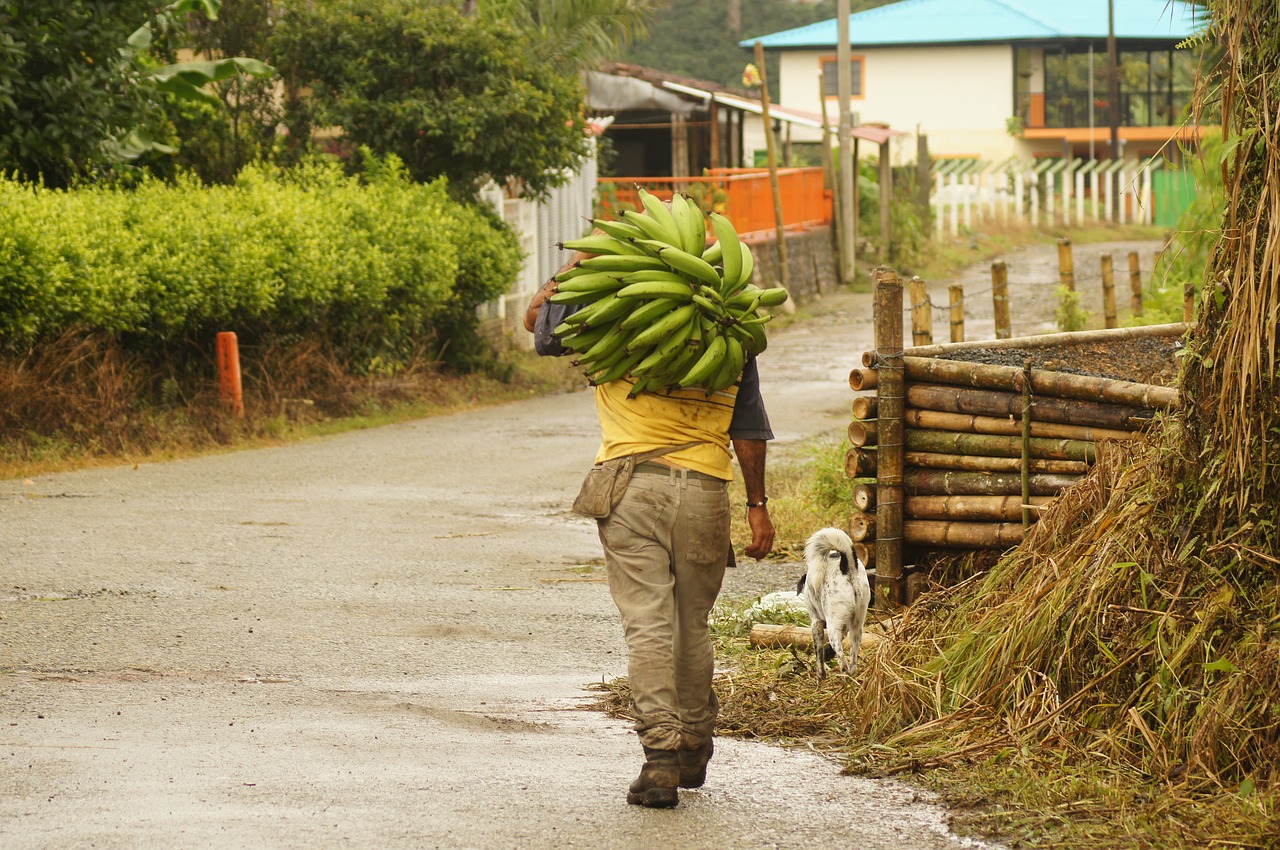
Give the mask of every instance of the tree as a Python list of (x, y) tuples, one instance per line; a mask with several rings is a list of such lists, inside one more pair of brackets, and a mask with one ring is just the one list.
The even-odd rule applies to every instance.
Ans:
[(56, 3), (43, 0), (0, 0), (0, 170), (59, 188), (156, 151), (169, 153), (174, 149), (155, 140), (162, 125), (159, 103), (163, 96), (217, 102), (202, 86), (243, 73), (266, 75), (273, 69), (256, 60), (241, 58), (159, 65), (156, 56), (172, 55), (170, 39), (183, 14), (196, 10), (215, 19), (220, 0), (177, 0), (155, 12), (146, 0), (70, 0)]
[(507, 22), (516, 29), (530, 46), (535, 59), (584, 69), (614, 58), (620, 48), (646, 36), (658, 12), (658, 7), (668, 5), (664, 0), (576, 0), (572, 3), (553, 0), (488, 0), (479, 4), (477, 11), (480, 17), (491, 22)]
[[(237, 74), (209, 86), (220, 102), (216, 105), (175, 98), (166, 109), (182, 144), (174, 159), (174, 168), (194, 170), (206, 183), (230, 183), (249, 162), (270, 159), (277, 139), (277, 127), (283, 119), (283, 108), (278, 98), (279, 79), (274, 77), (263, 78)], [(273, 4), (271, 0), (224, 0), (216, 20), (195, 13), (188, 17), (186, 44), (200, 55), (216, 58), (242, 56), (268, 56)]]
[[(563, 180), (566, 170), (574, 169), (590, 149), (580, 108), (583, 93), (574, 69), (537, 61), (522, 48), (520, 33), (503, 23), (462, 16), (456, 8), (423, 6), (411, 0), (353, 0), (339, 6), (296, 1), (288, 3), (271, 42), (291, 93), (290, 132), (308, 135), (311, 125), (338, 128), (345, 145), (365, 145), (379, 155), (397, 154), (417, 181), (446, 176), (455, 193), (472, 195), (488, 178), (537, 198)], [(298, 96), (304, 88), (311, 90), (305, 99)]]
[(112, 157), (103, 143), (126, 134), (137, 123), (145, 107), (129, 62), (122, 61), (120, 50), (151, 8), (148, 0), (9, 0), (0, 3), (0, 171), (12, 172), (29, 179), (42, 179), (50, 186), (61, 187), (109, 165)]

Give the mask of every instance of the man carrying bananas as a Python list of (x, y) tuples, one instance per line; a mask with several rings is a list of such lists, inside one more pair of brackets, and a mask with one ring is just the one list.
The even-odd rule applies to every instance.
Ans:
[[(628, 373), (593, 386), (602, 439), (595, 463), (627, 456), (642, 456), (619, 503), (598, 524), (611, 594), (619, 611), (628, 650), (629, 680), (645, 762), (627, 794), (628, 803), (662, 809), (678, 805), (678, 788), (701, 787), (712, 752), (718, 703), (712, 687), (714, 654), (706, 623), (733, 555), (727, 486), (733, 475), (732, 458), (735, 454), (744, 479), (747, 511), (752, 538), (744, 553), (762, 559), (773, 549), (774, 529), (766, 506), (765, 477), (766, 441), (773, 437), (762, 399), (754, 354), (729, 385), (713, 391), (703, 387), (664, 386), (637, 392), (637, 377)], [(555, 332), (583, 305), (556, 300), (557, 281), (554, 277), (534, 296), (523, 320), (539, 354), (554, 356), (570, 353)], [(592, 255), (579, 250), (562, 271), (574, 268)]]

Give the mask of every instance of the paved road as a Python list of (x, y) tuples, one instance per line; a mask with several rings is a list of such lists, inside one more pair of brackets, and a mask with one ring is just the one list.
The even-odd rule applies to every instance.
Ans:
[[(593, 527), (565, 510), (598, 439), (588, 394), (579, 392), (270, 449), (0, 482), (0, 848), (592, 848), (861, 846), (864, 850), (980, 846), (947, 833), (944, 811), (908, 786), (841, 777), (836, 766), (811, 753), (724, 739), (704, 789), (684, 793), (678, 810), (651, 811), (625, 805), (624, 790), (638, 768), (638, 744), (625, 725), (584, 708), (586, 684), (626, 673), (622, 637), (602, 579)], [(808, 434), (845, 427), (848, 415), (847, 371), (870, 343), (869, 296), (831, 298), (822, 317), (774, 334), (761, 368), (780, 451)], [(792, 583), (796, 565), (746, 565), (733, 581)]]

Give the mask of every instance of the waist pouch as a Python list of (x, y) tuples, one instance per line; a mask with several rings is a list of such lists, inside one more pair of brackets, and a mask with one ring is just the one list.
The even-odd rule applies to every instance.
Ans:
[(572, 505), (573, 511), (588, 518), (605, 519), (622, 499), (637, 464), (666, 454), (695, 446), (699, 442), (691, 442), (679, 446), (667, 447), (604, 461), (596, 464), (588, 471), (579, 492)]

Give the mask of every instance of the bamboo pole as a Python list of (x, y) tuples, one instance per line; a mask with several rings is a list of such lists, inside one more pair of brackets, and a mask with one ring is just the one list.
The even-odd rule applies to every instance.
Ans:
[(993, 305), (995, 324), (995, 335), (997, 339), (1010, 339), (1012, 335), (1008, 295), (1008, 278), (1007, 267), (1004, 261), (996, 261), (991, 267), (993, 298)]
[(924, 282), (919, 276), (913, 276), (908, 282), (908, 290), (911, 309), (912, 337), (913, 345), (929, 345), (933, 344), (932, 319), (932, 304)]
[(866, 542), (854, 542), (854, 551), (855, 557), (867, 567), (872, 590), (874, 597), (876, 572), (874, 568), (875, 560), (875, 544), (868, 545)]
[(854, 542), (864, 542), (875, 538), (875, 516), (862, 512), (854, 512), (851, 516), (849, 526), (849, 535)]
[[(1021, 399), (1014, 393), (983, 389), (967, 389), (949, 385), (913, 383), (907, 385), (907, 404), (913, 408), (987, 416), (1016, 417), (1020, 415)], [(1036, 397), (1032, 402), (1034, 418), (1038, 421), (1043, 421), (1127, 430), (1142, 427), (1155, 413), (1149, 408), (1048, 397)]]
[(877, 370), (873, 368), (855, 368), (850, 371), (849, 380), (849, 386), (855, 391), (860, 391), (874, 389), (879, 386), (879, 376)]
[(852, 479), (869, 479), (877, 477), (878, 458), (875, 450), (853, 447), (846, 452), (845, 461), (845, 471), (847, 476)]
[(767, 156), (775, 218), (776, 245), (779, 261), (779, 273), (781, 285), (789, 289), (789, 272), (782, 201), (777, 170), (777, 160), (776, 143), (770, 111), (770, 102), (764, 57), (763, 43), (757, 40), (754, 45), (755, 63), (760, 75), (761, 109), (761, 116), (766, 139)]
[[(903, 417), (908, 428), (949, 431), (1010, 436), (1021, 434), (1021, 424), (1011, 419), (992, 416), (983, 416), (908, 408)], [(1141, 437), (1138, 431), (1033, 421), (1031, 425), (1031, 436), (1036, 437), (1091, 441), (1114, 440), (1133, 440)]]
[(1100, 256), (1103, 301), (1104, 323), (1106, 328), (1113, 329), (1118, 325), (1115, 293), (1113, 259), (1111, 253), (1105, 253)]
[(1182, 337), (1188, 329), (1188, 322), (1126, 328), (1066, 332), (1028, 336), (997, 340), (979, 340), (956, 343), (942, 343), (931, 346), (907, 348), (903, 355), (918, 357), (943, 357), (956, 351), (1017, 348), (1022, 349), (1043, 349), (1074, 345), (1114, 341), (1120, 339)]
[(878, 572), (884, 572), (887, 600), (904, 605), (906, 588), (903, 579), (902, 526), (903, 468), (903, 400), (905, 379), (902, 360), (903, 338), (902, 287), (897, 272), (882, 266), (875, 271), (875, 343), (878, 367), (876, 372), (880, 381), (878, 400), (878, 432), (876, 512), (877, 518), (876, 560)]
[[(999, 472), (1007, 473), (1020, 471), (1022, 461), (1018, 458), (909, 451), (904, 454), (905, 466), (917, 468)], [(1089, 470), (1089, 463), (1082, 461), (1031, 458), (1030, 467), (1032, 473), (1083, 475)]]
[[(1023, 451), (1023, 442), (1020, 437), (944, 431), (929, 431), (909, 428), (906, 432), (906, 449), (913, 451), (963, 455), (1020, 458)], [(1036, 438), (1027, 436), (1027, 445), (1033, 458), (1082, 461), (1089, 463), (1096, 462), (1097, 448), (1095, 443), (1085, 441)], [(866, 451), (864, 448), (850, 451)]]
[(965, 333), (964, 321), (963, 288), (961, 284), (949, 285), (950, 305), (950, 342), (954, 343), (964, 341)]
[(1024, 528), (1018, 523), (989, 523), (922, 520), (904, 521), (904, 538), (909, 545), (967, 549), (1010, 548), (1018, 545), (1025, 535)]
[(1128, 257), (1130, 279), (1131, 301), (1131, 308), (1133, 316), (1141, 316), (1144, 312), (1142, 292), (1142, 283), (1139, 251), (1130, 251)]
[[(934, 495), (964, 495), (1021, 496), (1021, 482), (1018, 473), (1009, 474), (993, 472), (943, 471), (914, 468), (906, 471), (904, 478), (904, 489), (907, 496)], [(1031, 496), (1055, 496), (1063, 490), (1081, 480), (1082, 476), (1071, 475), (1032, 474), (1030, 478)]]
[(854, 399), (852, 406), (852, 414), (854, 418), (861, 420), (869, 420), (874, 419), (877, 415), (877, 399), (873, 396), (861, 396)]
[[(759, 648), (780, 648), (795, 647), (799, 649), (811, 648), (813, 644), (812, 628), (803, 626), (756, 623), (752, 625), (749, 637), (750, 645)], [(866, 651), (882, 642), (886, 639), (881, 633), (864, 629), (861, 646), (861, 651)], [(849, 643), (847, 637), (845, 643), (847, 650)]]
[[(1031, 373), (1032, 391), (1039, 396), (1164, 409), (1175, 408), (1178, 404), (1178, 392), (1175, 388), (1144, 384), (1108, 378), (1047, 370), (1033, 369)], [(1007, 391), (1018, 390), (1022, 370), (1018, 367), (925, 357), (905, 356), (904, 363), (908, 379), (916, 381)]]
[(875, 445), (877, 437), (877, 423), (873, 421), (852, 421), (848, 428), (848, 435), (851, 446), (862, 447), (869, 445)]
[(1070, 291), (1074, 291), (1075, 287), (1074, 265), (1071, 240), (1066, 238), (1060, 238), (1058, 244), (1059, 280), (1060, 286)]
[(1195, 288), (1193, 283), (1188, 283), (1184, 285), (1183, 300), (1183, 320), (1185, 324), (1189, 324), (1195, 321)]
[(862, 483), (858, 483), (853, 486), (852, 491), (852, 500), (854, 507), (863, 512), (869, 512), (875, 509), (875, 489), (873, 485)]
[(911, 496), (904, 500), (904, 514), (909, 519), (936, 519), (962, 521), (1004, 521), (1015, 522), (1020, 520), (1025, 506), (1038, 515), (1041, 508), (1052, 502), (1054, 497), (1044, 496), (1031, 496), (1025, 502), (1021, 497), (1009, 496)]

